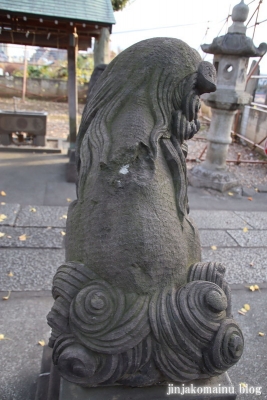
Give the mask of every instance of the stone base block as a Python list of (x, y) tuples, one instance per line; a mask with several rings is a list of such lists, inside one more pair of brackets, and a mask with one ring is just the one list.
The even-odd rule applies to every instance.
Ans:
[(221, 192), (224, 192), (232, 188), (239, 186), (239, 183), (236, 177), (232, 174), (231, 174), (226, 170), (216, 171), (207, 169), (201, 165), (197, 165), (192, 170), (188, 171), (188, 180), (190, 185), (194, 187), (203, 188), (208, 188), (217, 190)]
[(183, 384), (169, 383), (140, 388), (133, 388), (120, 385), (108, 386), (100, 386), (92, 388), (84, 388), (60, 378), (57, 370), (52, 364), (51, 358), (52, 350), (45, 345), (43, 354), (41, 372), (39, 376), (36, 396), (35, 400), (122, 400), (162, 400), (182, 398), (189, 400), (233, 400), (237, 398), (237, 393), (231, 382), (227, 373), (209, 379), (201, 380), (197, 380)]

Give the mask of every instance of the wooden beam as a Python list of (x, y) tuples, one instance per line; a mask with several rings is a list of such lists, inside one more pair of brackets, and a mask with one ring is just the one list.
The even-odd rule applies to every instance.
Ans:
[(74, 149), (75, 147), (77, 131), (77, 118), (78, 100), (77, 91), (76, 68), (78, 47), (78, 36), (76, 32), (69, 34), (68, 60), (68, 94), (69, 116), (69, 132), (70, 150)]

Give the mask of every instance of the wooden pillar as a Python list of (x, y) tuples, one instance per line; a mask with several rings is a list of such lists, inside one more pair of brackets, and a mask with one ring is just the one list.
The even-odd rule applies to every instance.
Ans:
[(78, 36), (76, 32), (70, 34), (69, 42), (68, 55), (68, 94), (69, 116), (69, 132), (70, 150), (75, 148), (76, 137), (77, 133), (77, 117), (78, 101), (77, 88), (76, 69), (76, 65), (78, 49)]
[(109, 47), (110, 33), (108, 28), (101, 28), (101, 33), (99, 37), (95, 39), (94, 50), (94, 67), (95, 67), (100, 64), (108, 64), (110, 60), (110, 49)]
[(25, 100), (26, 93), (27, 79), (27, 63), (28, 65), (27, 58), (27, 46), (25, 46), (24, 53), (24, 64), (23, 81), (22, 98), (23, 103)]

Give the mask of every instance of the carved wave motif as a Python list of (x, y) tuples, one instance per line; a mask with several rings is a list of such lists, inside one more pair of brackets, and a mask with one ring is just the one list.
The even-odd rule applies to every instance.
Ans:
[(76, 338), (88, 348), (95, 351), (106, 354), (113, 354), (126, 351), (132, 348), (142, 341), (149, 333), (150, 329), (147, 312), (149, 299), (148, 296), (139, 296), (135, 294), (126, 295), (118, 288), (114, 288), (106, 282), (102, 280), (98, 280), (90, 283), (80, 291), (71, 304), (70, 311), (70, 328)]
[(206, 263), (197, 263), (192, 265), (189, 270), (188, 275), (188, 281), (194, 281), (201, 280), (216, 283), (224, 292), (227, 298), (227, 303), (228, 303), (227, 307), (226, 312), (227, 317), (231, 317), (231, 290), (229, 285), (224, 278), (225, 273), (226, 269), (224, 265), (218, 262), (210, 262)]
[[(204, 378), (224, 372), (241, 357), (243, 345), (243, 337), (235, 322), (226, 318), (227, 298), (222, 289), (214, 283), (197, 280), (189, 283), (178, 289), (173, 287), (156, 294), (151, 301), (149, 313), (153, 333), (156, 339), (153, 353), (158, 369), (169, 379), (174, 381), (185, 382), (189, 380)], [(230, 351), (227, 346), (231, 342), (238, 343), (235, 348), (233, 343)], [(220, 353), (219, 349), (224, 349), (224, 353)], [(205, 366), (203, 362), (203, 355), (205, 355)], [(230, 330), (234, 328), (234, 333)]]
[(185, 382), (195, 379), (205, 378), (222, 373), (238, 361), (242, 354), (243, 346), (243, 337), (239, 328), (230, 317), (230, 290), (224, 279), (225, 267), (219, 263), (198, 263), (191, 266), (188, 275), (189, 282), (181, 288), (173, 285), (155, 293), (154, 296), (140, 296), (134, 293), (126, 293), (121, 289), (112, 287), (109, 283), (101, 279), (81, 263), (67, 263), (59, 268), (54, 280), (53, 294), (56, 302), (48, 316), (49, 325), (53, 328), (50, 344), (53, 349), (53, 361), (65, 379), (83, 386), (92, 386), (118, 383), (133, 386), (145, 386), (169, 379), (175, 382)]
[[(77, 384), (84, 386), (95, 386), (99, 384), (112, 384), (118, 381), (123, 377), (123, 382), (131, 382), (135, 373), (148, 364), (151, 359), (152, 348), (151, 339), (149, 336), (136, 346), (126, 352), (119, 354), (101, 354), (94, 352), (78, 343), (72, 334), (62, 334), (55, 342), (53, 354), (53, 361), (59, 370), (61, 375), (66, 379)], [(158, 379), (158, 374), (154, 374)]]

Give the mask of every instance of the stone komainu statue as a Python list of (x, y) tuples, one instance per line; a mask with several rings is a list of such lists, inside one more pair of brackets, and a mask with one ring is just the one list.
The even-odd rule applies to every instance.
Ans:
[(200, 129), (197, 117), (201, 93), (215, 91), (215, 72), (212, 65), (201, 60), (197, 52), (180, 40), (167, 38), (156, 38), (137, 43), (123, 52), (110, 63), (99, 79), (93, 95), (89, 100), (84, 111), (77, 142), (77, 167), (78, 171), (77, 198), (69, 207), (66, 240), (66, 261), (58, 270), (53, 281), (54, 306), (48, 316), (48, 322), (52, 329), (50, 344), (53, 349), (53, 361), (63, 377), (72, 382), (85, 386), (118, 383), (133, 386), (143, 386), (166, 381), (182, 382), (219, 375), (238, 361), (243, 350), (243, 335), (231, 315), (230, 289), (224, 279), (225, 268), (219, 263), (201, 263), (200, 241), (197, 229), (188, 215), (186, 163), (186, 142)]

